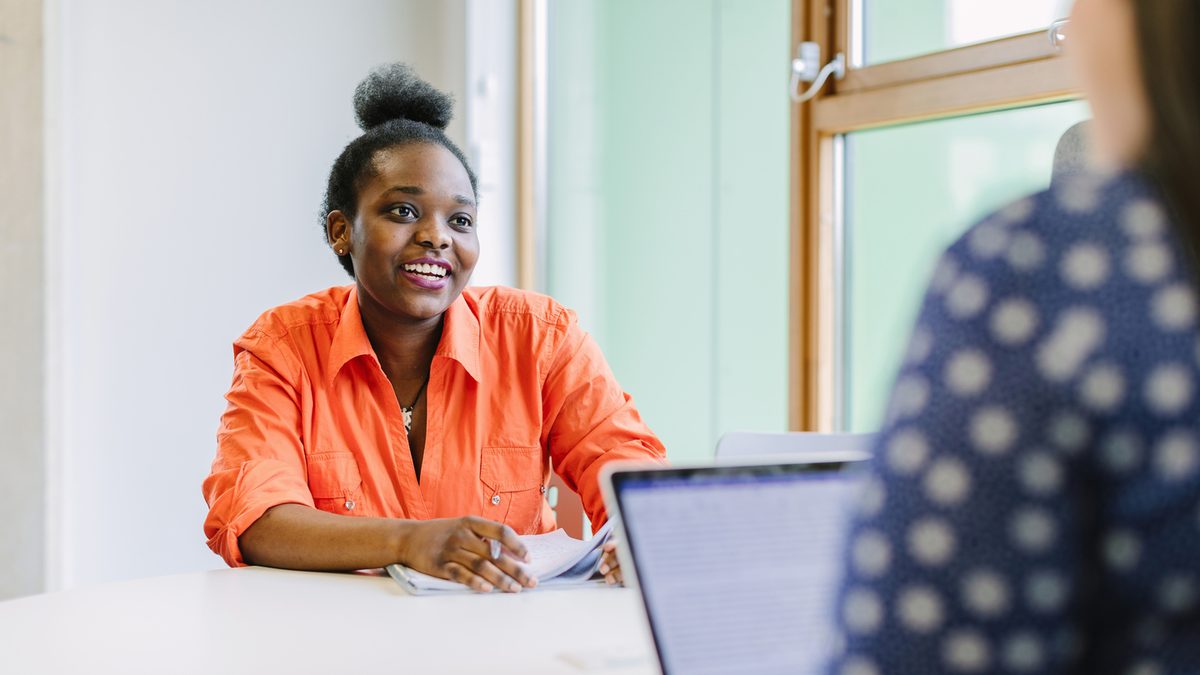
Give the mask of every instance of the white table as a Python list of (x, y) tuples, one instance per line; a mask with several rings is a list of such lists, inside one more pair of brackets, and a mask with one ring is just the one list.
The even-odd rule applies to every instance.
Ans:
[(294, 572), (257, 567), (153, 578), (0, 602), (0, 673), (19, 675), (26, 673), (203, 673), (207, 674), (336, 673), (618, 673), (625, 675), (657, 672), (636, 592), (602, 586), (515, 594), (409, 596), (389, 578), (380, 576)]

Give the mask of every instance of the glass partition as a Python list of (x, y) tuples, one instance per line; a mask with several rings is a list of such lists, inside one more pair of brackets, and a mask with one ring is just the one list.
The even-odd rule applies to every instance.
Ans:
[(616, 375), (677, 462), (710, 458), (720, 434), (730, 430), (784, 431), (787, 425), (789, 126), (790, 1), (786, 0), (574, 0), (548, 3), (548, 199), (546, 291), (579, 312), (581, 324), (596, 337)]
[(854, 66), (862, 66), (903, 59), (1047, 28), (1055, 20), (1066, 17), (1074, 0), (860, 0), (850, 7), (856, 35)]
[(841, 302), (841, 426), (852, 431), (874, 431), (881, 424), (887, 397), (934, 264), (941, 252), (977, 220), (1014, 199), (1048, 187), (1056, 143), (1066, 129), (1090, 115), (1083, 102), (1066, 102), (853, 133), (844, 136), (844, 215)]

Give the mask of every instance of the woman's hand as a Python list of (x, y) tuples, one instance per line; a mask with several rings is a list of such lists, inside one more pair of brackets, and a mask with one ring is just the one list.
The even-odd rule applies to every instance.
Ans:
[(605, 577), (606, 583), (610, 585), (623, 584), (623, 577), (619, 565), (620, 565), (617, 554), (618, 543), (614, 540), (610, 540), (602, 546), (602, 555), (601, 564), (599, 570)]
[(500, 523), (472, 516), (462, 518), (421, 521), (406, 521), (409, 528), (403, 539), (400, 562), (415, 570), (459, 582), (479, 592), (489, 592), (496, 588), (510, 592), (519, 592), (523, 587), (532, 588), (538, 583), (519, 563), (528, 561), (528, 552), (512, 528)]

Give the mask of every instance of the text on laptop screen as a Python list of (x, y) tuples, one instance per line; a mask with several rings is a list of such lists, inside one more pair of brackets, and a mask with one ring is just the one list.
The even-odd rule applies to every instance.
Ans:
[(840, 557), (847, 509), (859, 486), (852, 473), (829, 471), (796, 471), (773, 474), (701, 473), (623, 479), (617, 491), (626, 532), (664, 671), (669, 675), (700, 673), (804, 673), (817, 671), (830, 653), (832, 600), (840, 575)]

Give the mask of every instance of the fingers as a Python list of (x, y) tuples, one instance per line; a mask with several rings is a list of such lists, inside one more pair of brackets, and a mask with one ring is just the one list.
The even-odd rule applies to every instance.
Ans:
[(613, 542), (607, 542), (602, 548), (603, 551), (599, 570), (605, 577), (606, 583), (610, 585), (623, 584), (623, 576), (621, 572), (616, 552), (616, 544)]
[(444, 568), (447, 578), (462, 584), (478, 592), (487, 593), (494, 590), (494, 585), (485, 579), (473, 573), (464, 566), (456, 562), (446, 563)]
[(486, 559), (476, 556), (470, 561), (455, 561), (447, 563), (443, 568), (447, 578), (462, 584), (477, 592), (488, 593), (498, 588), (506, 592), (520, 592), (523, 588), (518, 582), (498, 569)]
[(507, 592), (515, 593), (522, 591), (522, 585), (510, 575), (500, 570), (493, 561), (482, 557), (475, 557), (470, 564), (471, 571), (478, 577), (482, 578), (494, 587)]
[[(459, 532), (454, 541), (455, 550), (448, 551), (447, 560), (457, 564), (496, 588), (511, 592), (520, 591), (522, 587), (531, 588), (537, 586), (537, 580), (517, 559), (496, 549), (502, 548), (495, 539), (485, 538), (478, 534), (475, 527), (476, 523), (468, 523), (468, 527)], [(479, 521), (486, 524), (489, 521)]]
[(498, 541), (510, 555), (519, 560), (529, 563), (529, 557), (527, 549), (513, 529), (507, 525), (473, 516), (469, 516), (464, 519), (466, 526), (477, 535), (484, 538)]

